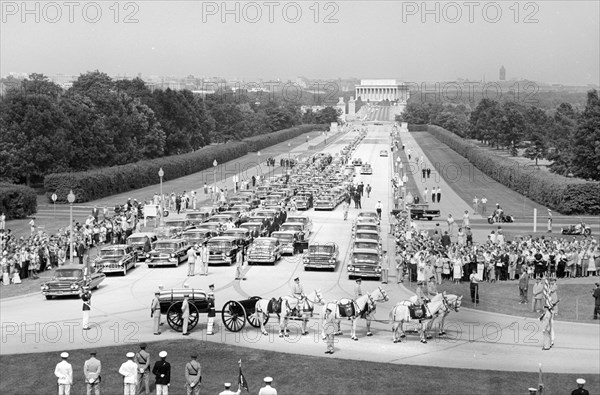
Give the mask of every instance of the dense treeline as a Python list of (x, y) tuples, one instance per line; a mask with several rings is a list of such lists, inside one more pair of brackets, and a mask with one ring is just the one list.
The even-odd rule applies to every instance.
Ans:
[(214, 94), (202, 98), (187, 90), (150, 90), (141, 79), (125, 80), (114, 80), (104, 73), (96, 71), (81, 75), (67, 91), (40, 74), (33, 74), (19, 86), (9, 89), (0, 102), (0, 180), (21, 183), (40, 182), (45, 175), (52, 173), (83, 171), (192, 152), (210, 144), (238, 140), (304, 124), (336, 122), (338, 114), (331, 107), (315, 113), (301, 114), (299, 105), (274, 98), (262, 101), (249, 101), (245, 95)]
[(472, 111), (464, 104), (418, 103), (409, 103), (404, 114), (398, 120), (415, 124), (434, 124), (465, 138), (476, 139), (493, 147), (500, 148), (507, 148), (513, 156), (517, 155), (518, 148), (525, 148), (524, 156), (533, 159), (548, 159), (553, 163), (548, 167), (551, 171), (564, 176), (569, 175), (586, 179), (600, 180), (600, 101), (596, 89), (587, 93), (587, 103), (583, 111), (578, 111), (576, 107), (568, 103), (562, 103), (552, 111), (509, 101), (502, 102), (486, 99), (481, 100)]

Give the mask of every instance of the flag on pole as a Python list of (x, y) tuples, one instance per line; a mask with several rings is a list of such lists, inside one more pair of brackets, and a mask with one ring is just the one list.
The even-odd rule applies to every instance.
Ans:
[(240, 388), (244, 388), (248, 393), (249, 391), (249, 389), (248, 384), (244, 376), (242, 370), (241, 361), (240, 359), (238, 363), (239, 365), (239, 386)]
[(549, 279), (547, 275), (545, 275), (543, 281), (543, 293), (544, 301), (545, 305), (551, 308), (553, 307), (553, 303), (550, 294), (550, 284)]

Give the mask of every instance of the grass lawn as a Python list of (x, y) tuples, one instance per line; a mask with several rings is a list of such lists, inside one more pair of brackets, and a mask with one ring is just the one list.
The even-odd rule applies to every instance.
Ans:
[(460, 155), (427, 132), (413, 132), (412, 135), (436, 170), (465, 202), (471, 204), (474, 196), (480, 198), (485, 195), (488, 199), (487, 211), (489, 215), (496, 202), (501, 204), (506, 214), (516, 216), (521, 218), (531, 216), (535, 207), (539, 210), (541, 206), (533, 201), (493, 180), (470, 163), (467, 159)]
[[(540, 314), (531, 311), (532, 292), (534, 281), (530, 281), (528, 296), (529, 304), (519, 304), (518, 280), (510, 281), (502, 281), (491, 283), (484, 282), (480, 283), (479, 290), (480, 303), (476, 306), (471, 302), (470, 293), (470, 285), (467, 280), (457, 285), (450, 281), (444, 280), (443, 284), (436, 287), (439, 292), (446, 291), (452, 294), (463, 295), (462, 306), (479, 310), (494, 312), (522, 317), (539, 318)], [(598, 277), (590, 278), (558, 279), (558, 294), (560, 302), (558, 306), (558, 316), (554, 319), (562, 321), (571, 321), (593, 323), (599, 323), (593, 319), (594, 300), (590, 292), (594, 287), (593, 282), (598, 281)], [(404, 284), (413, 290), (416, 288), (416, 283)], [(585, 281), (589, 283), (582, 284)]]
[[(538, 373), (503, 372), (404, 365), (397, 365), (338, 359), (331, 357), (313, 357), (267, 351), (192, 340), (180, 340), (148, 343), (152, 363), (156, 362), (158, 351), (166, 350), (172, 367), (170, 394), (185, 394), (183, 370), (191, 350), (196, 349), (199, 354), (198, 360), (202, 365), (202, 394), (216, 394), (223, 390), (222, 384), (227, 381), (234, 383), (232, 390), (237, 388), (238, 360), (242, 359), (244, 372), (251, 394), (256, 394), (261, 386), (263, 377), (272, 375), (278, 394), (396, 394), (405, 393), (448, 394), (525, 394), (527, 388), (538, 384)], [(4, 394), (27, 395), (55, 393), (56, 379), (53, 373), (55, 365), (60, 361), (59, 352), (0, 356), (0, 362), (3, 372), (0, 379), (0, 390)], [(101, 389), (103, 394), (122, 394), (122, 378), (117, 372), (121, 363), (126, 362), (125, 354), (131, 350), (137, 351), (137, 346), (114, 346), (97, 349), (98, 357), (102, 363), (102, 380)], [(544, 374), (544, 384), (550, 394), (565, 394), (576, 388), (574, 374)], [(89, 356), (89, 350), (70, 351), (69, 361), (73, 365), (75, 382), (71, 394), (85, 394), (82, 371), (84, 362)], [(586, 376), (586, 387), (592, 394), (600, 392), (600, 377)]]

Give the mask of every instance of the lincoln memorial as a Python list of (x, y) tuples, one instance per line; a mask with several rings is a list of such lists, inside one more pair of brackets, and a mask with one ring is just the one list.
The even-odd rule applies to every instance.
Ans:
[(397, 80), (391, 79), (370, 79), (361, 81), (360, 85), (355, 87), (355, 97), (359, 98), (364, 102), (378, 102), (388, 100), (391, 102), (399, 102), (399, 104), (405, 104), (409, 97), (409, 90), (408, 86)]

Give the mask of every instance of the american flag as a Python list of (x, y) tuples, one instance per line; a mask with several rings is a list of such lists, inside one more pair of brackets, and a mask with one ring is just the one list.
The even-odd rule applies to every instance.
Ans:
[(543, 281), (543, 296), (545, 301), (545, 305), (546, 305), (551, 308), (553, 307), (553, 304), (550, 293), (550, 284), (549, 279), (547, 275), (545, 275)]

